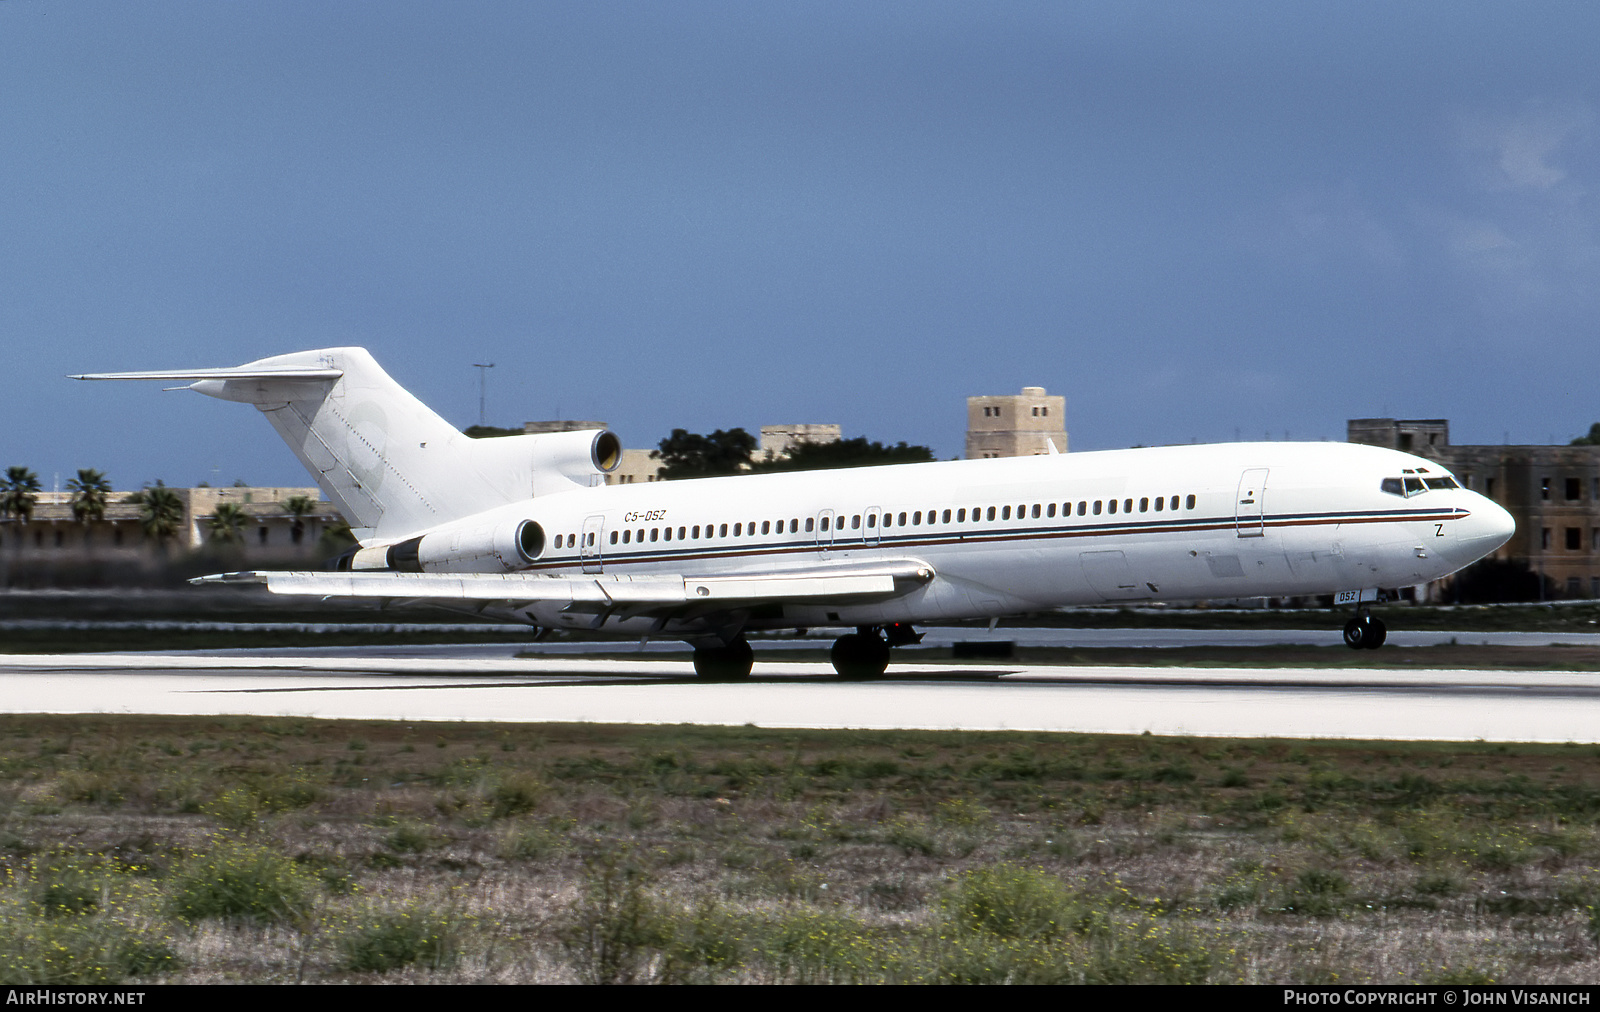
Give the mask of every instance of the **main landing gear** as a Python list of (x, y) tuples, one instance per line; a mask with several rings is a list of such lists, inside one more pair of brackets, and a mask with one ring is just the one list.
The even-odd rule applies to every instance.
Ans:
[[(830, 652), (830, 659), (839, 677), (849, 680), (863, 680), (882, 677), (890, 660), (891, 647), (918, 643), (923, 637), (909, 625), (897, 623), (886, 626), (864, 626), (836, 640)], [(753, 668), (753, 650), (742, 636), (730, 643), (696, 646), (693, 657), (694, 670), (699, 678), (710, 681), (733, 681), (747, 678)]]
[(1382, 646), (1386, 639), (1386, 626), (1381, 620), (1373, 617), (1363, 608), (1358, 614), (1345, 625), (1343, 633), (1345, 644), (1353, 649), (1376, 649)]
[(749, 677), (753, 663), (753, 652), (748, 642), (742, 636), (727, 645), (712, 647), (699, 647), (694, 650), (693, 662), (696, 675), (702, 679), (716, 681), (732, 681)]
[(885, 627), (865, 626), (836, 640), (830, 652), (830, 659), (839, 677), (848, 680), (863, 680), (879, 678), (884, 674), (890, 659), (891, 647), (918, 643), (923, 637), (908, 624), (896, 623)]

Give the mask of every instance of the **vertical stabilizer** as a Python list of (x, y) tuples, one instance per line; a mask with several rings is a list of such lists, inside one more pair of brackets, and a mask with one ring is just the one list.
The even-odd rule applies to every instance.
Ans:
[(484, 441), (468, 438), (399, 385), (361, 348), (334, 348), (276, 356), (233, 368), (83, 375), (79, 379), (190, 379), (189, 388), (212, 397), (253, 404), (265, 415), (363, 542), (397, 539), (513, 501), (600, 483), (602, 473), (614, 466), (615, 436), (604, 432), (522, 435)]

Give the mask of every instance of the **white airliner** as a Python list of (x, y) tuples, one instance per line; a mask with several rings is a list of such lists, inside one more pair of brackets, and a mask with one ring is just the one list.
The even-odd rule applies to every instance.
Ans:
[(473, 439), (462, 434), (393, 381), (363, 348), (335, 348), (273, 357), (232, 368), (81, 375), (78, 379), (168, 379), (210, 396), (253, 404), (266, 416), (351, 525), (361, 546), (330, 572), (232, 572), (196, 582), (256, 582), (279, 594), (368, 597), (437, 605), (546, 628), (600, 630), (687, 640), (702, 678), (740, 678), (752, 670), (748, 631), (835, 626), (856, 628), (833, 643), (832, 664), (847, 679), (883, 675), (893, 647), (917, 641), (913, 624), (1043, 611), (1068, 605), (1332, 594), (1356, 611), (1343, 632), (1350, 647), (1381, 646), (1385, 625), (1367, 611), (1386, 588), (1422, 584), (1455, 572), (1500, 547), (1515, 531), (1511, 515), (1431, 461), (1384, 448), (1338, 443), (1268, 443), (1183, 446), (754, 475), (605, 486), (621, 455), (618, 438), (602, 430)]

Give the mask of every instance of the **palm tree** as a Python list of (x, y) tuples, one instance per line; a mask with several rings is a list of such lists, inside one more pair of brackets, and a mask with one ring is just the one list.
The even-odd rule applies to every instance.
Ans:
[(296, 495), (281, 503), (284, 509), (293, 519), (291, 527), (291, 539), (294, 544), (299, 544), (302, 540), (305, 527), (304, 518), (314, 513), (316, 509), (316, 504), (310, 497), (302, 495)]
[(68, 488), (72, 491), (71, 508), (75, 519), (86, 525), (104, 518), (111, 487), (103, 472), (92, 469), (79, 469), (76, 478), (68, 481)]
[(249, 518), (240, 504), (224, 502), (218, 505), (213, 515), (208, 522), (209, 538), (214, 542), (229, 544), (242, 543), (244, 526)]
[(183, 503), (178, 495), (158, 480), (154, 486), (148, 486), (128, 500), (140, 506), (140, 525), (145, 535), (156, 539), (160, 547), (165, 550), (166, 542), (178, 532), (183, 522), (185, 512)]
[(7, 469), (4, 482), (0, 484), (0, 514), (9, 517), (15, 514), (25, 524), (31, 519), (38, 494), (41, 488), (38, 478), (35, 472), (23, 466), (12, 466)]

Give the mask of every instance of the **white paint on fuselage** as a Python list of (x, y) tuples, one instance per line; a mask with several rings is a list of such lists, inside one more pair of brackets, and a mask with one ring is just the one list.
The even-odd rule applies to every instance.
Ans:
[[(597, 564), (606, 574), (728, 574), (798, 570), (912, 559), (928, 564), (936, 578), (903, 597), (875, 603), (777, 606), (750, 614), (745, 629), (839, 624), (868, 625), (980, 617), (1115, 600), (1165, 601), (1304, 595), (1420, 584), (1448, 575), (1498, 547), (1515, 529), (1509, 515), (1492, 501), (1465, 489), (1433, 489), (1405, 498), (1381, 491), (1382, 480), (1424, 467), (1435, 478), (1449, 473), (1435, 463), (1397, 451), (1339, 443), (1257, 443), (1166, 447), (824, 471), (778, 473), (578, 489), (498, 508), (475, 517), (485, 525), (532, 518), (548, 533), (547, 548), (530, 571), (582, 573), (580, 548), (566, 544), (589, 524), (600, 550)], [(588, 620), (550, 603), (516, 613), (543, 625), (584, 625)], [(1265, 489), (1255, 490), (1262, 520), (1241, 519), (1242, 476), (1264, 468)], [(696, 629), (696, 624), (617, 617), (605, 628), (669, 633)], [(1103, 503), (1118, 499), (1117, 513), (1077, 515), (1077, 503)], [(845, 529), (806, 531), (827, 510)], [(609, 539), (626, 528), (628, 543)]]

